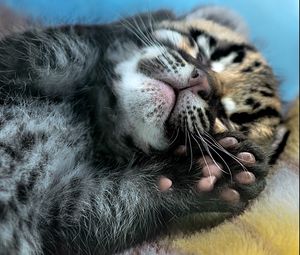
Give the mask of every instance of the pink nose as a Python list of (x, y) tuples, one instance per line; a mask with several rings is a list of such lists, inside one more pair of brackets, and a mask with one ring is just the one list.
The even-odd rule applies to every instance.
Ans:
[(203, 98), (203, 99), (207, 99), (209, 96), (211, 92), (211, 88), (208, 81), (206, 74), (202, 71), (198, 69), (194, 69), (189, 80), (187, 89), (191, 91), (193, 93)]

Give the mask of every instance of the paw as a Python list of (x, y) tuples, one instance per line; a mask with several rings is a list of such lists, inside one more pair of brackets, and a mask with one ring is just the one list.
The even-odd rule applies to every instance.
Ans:
[[(190, 187), (203, 196), (201, 200), (208, 200), (207, 204), (210, 204), (210, 208), (222, 208), (223, 211), (227, 208), (242, 208), (247, 204), (249, 200), (255, 198), (263, 189), (265, 185), (265, 179), (268, 169), (266, 162), (266, 158), (260, 148), (254, 144), (248, 141), (246, 137), (237, 133), (226, 132), (222, 134), (217, 135), (215, 139), (208, 137), (204, 138), (207, 144), (197, 148), (193, 145), (192, 151), (188, 151), (187, 147), (182, 145), (176, 148), (175, 153), (176, 156), (182, 158), (185, 162), (185, 173), (178, 171), (167, 177), (163, 175), (158, 182), (159, 189), (164, 192), (185, 187), (190, 183)], [(187, 164), (190, 160), (191, 154), (193, 158), (193, 165)]]
[[(221, 198), (227, 201), (238, 203), (241, 202), (246, 203), (250, 200), (258, 196), (265, 186), (265, 177), (268, 172), (267, 157), (259, 146), (248, 140), (248, 138), (238, 133), (232, 133), (228, 132), (217, 136), (216, 138), (221, 146), (212, 154), (216, 161), (224, 164), (222, 173), (218, 183), (216, 183), (215, 189), (219, 193)], [(205, 176), (205, 167), (203, 173)]]

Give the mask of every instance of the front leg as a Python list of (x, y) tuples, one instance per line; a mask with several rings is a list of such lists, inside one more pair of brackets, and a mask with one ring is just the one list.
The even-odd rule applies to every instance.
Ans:
[[(218, 192), (201, 190), (200, 182), (205, 178), (199, 161), (194, 162), (193, 168), (189, 171), (190, 161), (185, 158), (176, 156), (164, 158), (159, 161), (155, 158), (121, 169), (95, 169), (77, 165), (76, 169), (64, 170), (55, 174), (52, 181), (45, 191), (34, 193), (33, 201), (40, 204), (33, 206), (39, 209), (36, 220), (41, 231), (42, 246), (45, 253), (61, 252), (61, 254), (74, 254), (81, 250), (87, 253), (92, 252), (96, 254), (110, 254), (155, 237), (166, 229), (165, 224), (175, 217), (183, 216), (193, 212), (222, 211), (234, 211), (243, 208), (245, 201), (244, 197), (239, 203), (231, 203), (222, 198)], [(238, 172), (237, 168), (234, 173)]]
[(8, 99), (15, 95), (45, 96), (62, 97), (68, 95), (73, 95), (78, 88), (84, 85), (88, 82), (87, 77), (91, 78), (91, 71), (95, 64), (98, 58), (98, 50), (91, 44), (87, 38), (79, 37), (73, 28), (71, 27), (46, 29), (42, 30), (34, 30), (9, 36), (0, 41), (0, 94), (3, 100)]
[[(193, 212), (222, 211), (235, 212), (243, 208), (250, 198), (257, 195), (263, 187), (266, 172), (263, 166), (264, 159), (260, 158), (259, 152), (253, 145), (248, 146), (246, 141), (235, 136), (239, 143), (228, 149), (232, 154), (237, 155), (244, 151), (254, 153), (257, 162), (246, 167), (255, 175), (256, 182), (246, 183), (242, 180), (235, 179), (231, 180), (230, 175), (213, 173), (218, 179), (214, 184), (212, 191), (204, 190), (201, 182), (207, 178), (204, 167), (196, 160), (190, 170), (190, 158), (176, 156), (164, 158), (159, 161), (155, 158), (126, 168), (108, 169), (104, 168), (96, 169), (83, 164), (74, 164), (73, 168), (67, 165), (52, 172), (45, 185), (36, 185), (29, 190), (30, 182), (23, 184), (27, 199), (16, 204), (15, 191), (9, 188), (9, 193), (0, 191), (0, 212), (4, 220), (0, 224), (0, 229), (8, 229), (16, 235), (7, 236), (4, 231), (0, 232), (0, 250), (5, 254), (11, 253), (13, 246), (16, 254), (34, 253), (49, 254), (77, 254), (81, 252), (85, 254), (110, 254), (132, 246), (155, 237), (166, 229), (165, 224), (175, 217), (183, 216)], [(241, 195), (238, 200), (232, 202), (232, 197), (222, 198), (222, 192), (229, 188), (236, 190)], [(235, 160), (227, 161), (231, 168), (232, 175), (236, 177), (242, 170)], [(195, 151), (195, 156), (201, 157), (200, 152)], [(18, 227), (23, 225), (23, 231)], [(21, 249), (25, 245), (27, 249)]]

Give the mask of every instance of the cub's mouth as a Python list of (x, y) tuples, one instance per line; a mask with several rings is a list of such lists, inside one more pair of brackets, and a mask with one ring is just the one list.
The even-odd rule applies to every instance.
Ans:
[[(145, 88), (141, 91), (149, 96), (143, 107), (146, 114), (146, 121), (148, 126), (157, 126), (162, 125), (160, 131), (166, 141), (162, 150), (169, 149), (178, 143), (182, 144), (186, 144), (187, 136), (198, 137), (212, 133), (217, 114), (217, 110), (220, 99), (216, 78), (211, 74), (198, 68), (194, 68), (189, 77), (185, 83), (180, 83), (176, 76), (166, 77), (162, 76), (158, 77), (151, 77)], [(152, 145), (151, 147), (155, 149)]]
[(186, 139), (187, 132), (197, 135), (202, 135), (206, 133), (211, 133), (216, 119), (218, 109), (218, 105), (220, 101), (217, 88), (213, 78), (201, 70), (195, 69), (191, 77), (187, 86), (179, 89), (168, 81), (162, 81), (173, 90), (175, 101), (174, 99), (173, 104), (165, 123), (165, 126), (168, 139), (172, 142), (178, 141), (182, 142), (182, 139)]

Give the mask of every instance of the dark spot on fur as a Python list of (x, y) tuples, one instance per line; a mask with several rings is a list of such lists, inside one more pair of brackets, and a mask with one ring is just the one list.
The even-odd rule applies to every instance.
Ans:
[(114, 109), (116, 107), (117, 103), (117, 97), (113, 94), (115, 93), (111, 93), (109, 97), (109, 104), (112, 109)]
[(243, 60), (245, 56), (245, 51), (239, 51), (238, 53), (237, 51), (237, 56), (233, 59), (233, 63), (241, 63)]
[(262, 96), (267, 97), (274, 97), (275, 96), (273, 92), (261, 91), (259, 91)]
[(170, 51), (171, 56), (172, 55), (176, 62), (182, 64), (180, 65), (184, 64), (182, 59), (176, 54), (172, 51)]
[(24, 150), (30, 150), (33, 146), (35, 143), (35, 135), (33, 133), (29, 132), (26, 132), (22, 133), (20, 140), (21, 145), (21, 149)]
[(245, 72), (247, 73), (248, 72), (253, 72), (255, 68), (259, 67), (260, 65), (261, 67), (261, 63), (257, 61), (256, 60), (253, 64), (252, 62), (252, 65), (245, 68), (240, 71)]
[(239, 44), (235, 44), (233, 45), (229, 45), (225, 47), (216, 49), (212, 55), (211, 58), (212, 61), (215, 61), (227, 56), (232, 53), (236, 53), (237, 55), (233, 61), (234, 63), (238, 63), (242, 62), (245, 56), (246, 49), (247, 50), (255, 51), (254, 47), (250, 46), (251, 45)]
[(21, 156), (18, 150), (17, 152), (17, 149), (13, 148), (10, 146), (1, 142), (0, 143), (0, 147), (2, 147), (6, 153), (10, 155), (13, 159), (17, 160), (21, 160), (22, 157)]
[(209, 46), (212, 47), (216, 46), (217, 43), (215, 38), (211, 37), (209, 37)]
[(261, 103), (259, 102), (255, 102), (255, 104), (253, 106), (253, 110), (254, 110), (260, 107), (261, 105)]
[(190, 34), (194, 40), (197, 40), (197, 37), (203, 34), (205, 34), (207, 37), (207, 35), (204, 31), (199, 29), (191, 28), (190, 30)]
[(261, 63), (257, 61), (255, 61), (254, 64), (255, 67), (257, 67), (261, 66)]
[(264, 83), (264, 86), (270, 90), (273, 90), (274, 89), (272, 85), (268, 83)]
[(251, 98), (249, 98), (244, 102), (249, 105), (253, 105), (254, 103), (254, 99), (250, 97)]
[(251, 66), (249, 67), (247, 67), (241, 70), (243, 72), (252, 72), (253, 70)]
[[(215, 119), (213, 116), (212, 112), (210, 110), (206, 109), (205, 108), (205, 113), (208, 120), (208, 122), (206, 126), (205, 124), (205, 128), (208, 128), (209, 123), (214, 123)], [(211, 127), (213, 126), (212, 124)]]
[(166, 57), (168, 64), (173, 65), (174, 63), (171, 59), (167, 58)]
[(205, 130), (206, 128), (207, 130), (207, 125), (204, 119), (204, 117), (203, 113), (199, 108), (198, 110), (198, 115), (200, 119), (201, 123)]
[(246, 112), (235, 113), (230, 116), (230, 120), (236, 123), (241, 125), (243, 124), (252, 122), (257, 120), (261, 118), (268, 117), (280, 117), (280, 113), (276, 110), (274, 108), (268, 107), (254, 113), (250, 113)]
[(16, 188), (16, 196), (18, 201), (22, 203), (25, 203), (26, 202), (28, 198), (28, 194), (26, 185), (23, 183), (19, 183)]
[(261, 105), (261, 103), (256, 101), (251, 97), (249, 98), (245, 101), (246, 104), (252, 106), (253, 111), (254, 110), (260, 107)]

